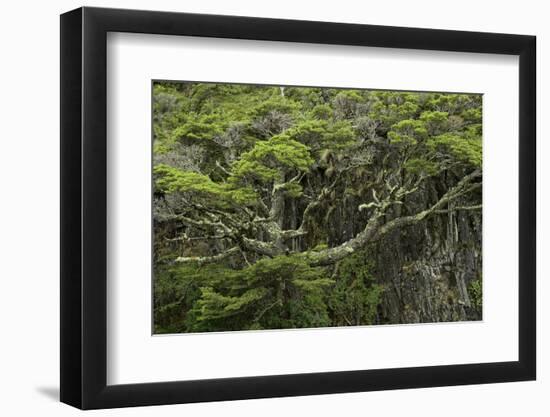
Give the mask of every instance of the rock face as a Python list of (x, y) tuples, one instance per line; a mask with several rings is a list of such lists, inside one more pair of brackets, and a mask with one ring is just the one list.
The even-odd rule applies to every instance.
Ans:
[[(370, 249), (375, 258), (376, 279), (385, 289), (379, 309), (378, 323), (417, 323), (482, 320), (480, 300), (473, 298), (470, 290), (472, 283), (481, 284), (482, 258), (482, 232), (481, 211), (454, 210), (452, 206), (447, 208), (450, 212), (440, 214), (423, 221), (416, 225), (397, 230), (385, 236)], [(365, 219), (360, 217), (355, 209), (357, 202), (344, 199), (342, 206), (333, 217), (330, 242), (344, 241), (359, 231), (364, 225)], [(430, 183), (426, 191), (404, 205), (411, 213), (425, 209), (436, 201), (442, 190), (448, 189), (444, 178)], [(398, 207), (393, 216), (408, 214)], [(454, 203), (454, 207), (461, 207), (460, 201)]]
[(400, 323), (439, 322), (473, 320), (481, 320), (481, 313), (470, 296), (468, 289), (471, 283), (481, 279), (481, 227), (480, 216), (458, 212), (425, 221), (425, 228), (420, 225), (411, 227), (406, 230), (398, 231), (383, 239), (377, 247), (377, 266), (379, 281), (384, 284), (386, 289), (381, 306), (381, 322)]

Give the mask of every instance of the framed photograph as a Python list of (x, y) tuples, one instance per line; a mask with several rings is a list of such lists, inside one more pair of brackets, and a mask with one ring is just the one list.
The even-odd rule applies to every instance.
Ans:
[(84, 7), (61, 15), (61, 402), (86, 409), (534, 380), (536, 375), (535, 37), (530, 36)]

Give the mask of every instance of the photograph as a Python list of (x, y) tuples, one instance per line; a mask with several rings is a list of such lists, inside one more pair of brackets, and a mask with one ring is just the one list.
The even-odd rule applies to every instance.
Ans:
[(343, 327), (479, 321), (483, 319), (482, 234), (482, 182), (483, 94), (463, 92), (404, 91), (308, 86), (239, 84), (154, 79), (151, 86), (152, 114), (152, 236), (153, 334), (164, 334)]
[(550, 177), (550, 123), (540, 109), (550, 109), (550, 82), (540, 82), (550, 71), (550, 23), (543, 2), (462, 1), (447, 5), (432, 0), (377, 2), (209, 0), (194, 1), (100, 0), (27, 1), (4, 2), (2, 10), (2, 139), (1, 269), (2, 371), (0, 417), (183, 417), (369, 417), (550, 417), (550, 325), (550, 263), (545, 262), (550, 245)]

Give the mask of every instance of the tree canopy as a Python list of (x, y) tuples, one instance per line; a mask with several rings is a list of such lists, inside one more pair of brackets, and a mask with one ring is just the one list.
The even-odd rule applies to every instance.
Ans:
[[(220, 84), (157, 82), (153, 88), (155, 332), (177, 332), (316, 327), (370, 324), (375, 323), (377, 307), (384, 288), (376, 282), (371, 247), (386, 235), (450, 212), (481, 209), (482, 117), (482, 97), (478, 95)], [(334, 212), (343, 204), (354, 206), (353, 215), (360, 228), (334, 236)], [(430, 192), (430, 204), (419, 208), (418, 197)], [(427, 186), (440, 178), (446, 186)]]

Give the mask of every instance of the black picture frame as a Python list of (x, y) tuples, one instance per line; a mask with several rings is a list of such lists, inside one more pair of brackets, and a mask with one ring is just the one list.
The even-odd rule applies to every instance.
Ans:
[[(536, 38), (531, 36), (288, 20), (83, 7), (61, 15), (61, 347), (61, 401), (82, 409), (89, 409), (290, 396), (534, 380), (536, 376), (536, 148), (535, 140), (536, 72)], [(519, 318), (519, 361), (505, 362), (248, 377), (107, 386), (107, 272), (107, 180), (106, 41), (108, 32), (121, 32), (329, 44), (515, 55), (519, 56)]]

